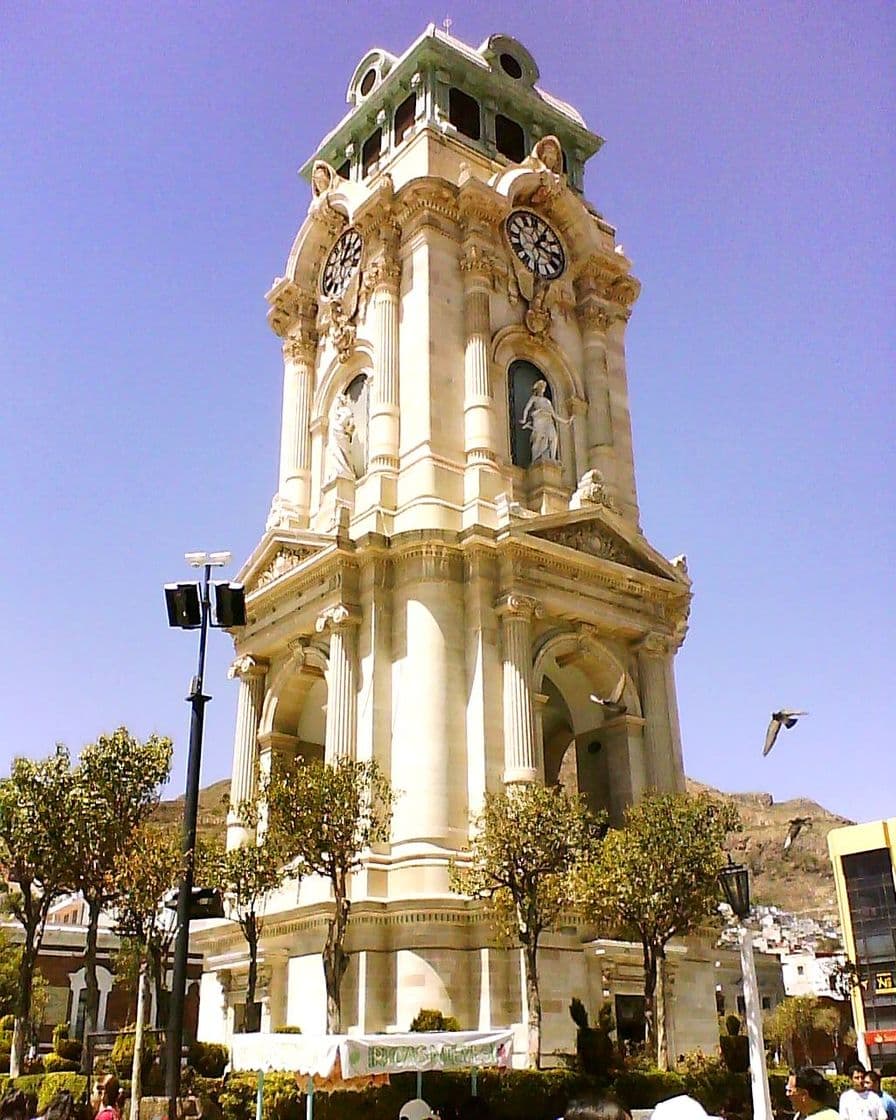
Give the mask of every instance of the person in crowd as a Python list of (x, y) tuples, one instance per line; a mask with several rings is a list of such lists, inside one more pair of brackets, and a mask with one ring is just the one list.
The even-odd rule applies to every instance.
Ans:
[(630, 1114), (616, 1101), (610, 1098), (591, 1095), (575, 1099), (569, 1103), (564, 1114), (563, 1120), (631, 1120)]
[(896, 1099), (889, 1093), (883, 1090), (881, 1084), (881, 1076), (879, 1072), (873, 1069), (869, 1069), (865, 1076), (865, 1088), (880, 1097), (887, 1114), (888, 1120), (896, 1120)]
[(838, 1120), (838, 1114), (830, 1105), (832, 1095), (831, 1084), (821, 1072), (812, 1067), (802, 1067), (790, 1072), (785, 1092), (796, 1115), (800, 1119), (811, 1116), (815, 1117), (819, 1120)]
[(98, 1079), (96, 1090), (99, 1100), (98, 1109), (95, 1115), (95, 1120), (121, 1120), (121, 1112), (119, 1104), (119, 1096), (120, 1088), (118, 1080), (114, 1075), (108, 1075)]
[(841, 1095), (839, 1103), (839, 1115), (842, 1120), (887, 1120), (886, 1110), (880, 1097), (868, 1090), (865, 1085), (866, 1069), (861, 1063), (855, 1063), (849, 1070), (852, 1086)]

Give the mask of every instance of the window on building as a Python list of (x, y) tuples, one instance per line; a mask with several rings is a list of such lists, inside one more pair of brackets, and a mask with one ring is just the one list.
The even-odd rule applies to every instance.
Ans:
[(737, 1009), (739, 1014), (743, 1015), (746, 1011), (745, 998), (741, 995), (737, 995)]
[(373, 88), (376, 80), (376, 73), (375, 69), (371, 68), (365, 74), (360, 84), (360, 90), (361, 94), (366, 96)]
[(525, 157), (525, 137), (523, 129), (518, 123), (498, 113), (495, 118), (495, 138), (497, 150), (515, 163), (520, 163)]
[(802, 965), (798, 965), (796, 971), (797, 969), (797, 974), (800, 976), (804, 975), (804, 966)]
[(715, 993), (716, 1006), (718, 1016), (725, 1016), (725, 997), (723, 992), (717, 989)]
[(772, 1004), (771, 998), (764, 995), (761, 999), (762, 1010), (771, 1010)]
[(416, 113), (416, 96), (413, 92), (396, 108), (394, 119), (394, 141), (396, 145), (400, 143), (414, 124)]
[(337, 170), (337, 174), (344, 179), (349, 179), (350, 175), (350, 161), (346, 160)]
[(458, 132), (474, 140), (479, 140), (481, 136), (481, 123), (480, 108), (477, 101), (460, 89), (451, 86), (449, 90), (449, 122), (456, 128)]
[(896, 988), (891, 981), (896, 969), (896, 891), (890, 854), (886, 847), (842, 856), (842, 865), (847, 894), (849, 912), (856, 948), (856, 963), (864, 982), (861, 990), (867, 1030), (891, 1030), (896, 1028)]
[(382, 130), (378, 127), (373, 134), (366, 140), (362, 148), (362, 175), (365, 176), (369, 173), (372, 167), (379, 157), (382, 143)]
[(502, 53), (499, 57), (499, 61), (502, 68), (509, 76), (515, 79), (521, 78), (523, 73), (521, 65), (515, 57), (508, 53)]

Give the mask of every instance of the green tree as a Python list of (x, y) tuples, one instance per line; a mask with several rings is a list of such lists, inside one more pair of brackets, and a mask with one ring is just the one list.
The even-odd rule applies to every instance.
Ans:
[(665, 1022), (664, 965), (667, 945), (672, 937), (687, 933), (716, 910), (718, 898), (717, 875), (726, 862), (723, 847), (728, 833), (740, 828), (738, 813), (731, 803), (717, 801), (703, 795), (651, 794), (627, 810), (624, 828), (611, 830), (605, 837), (597, 859), (581, 865), (576, 876), (578, 896), (596, 923), (629, 931), (642, 942), (644, 990), (649, 1045), (661, 1069), (668, 1068)]
[(19, 974), (22, 952), (21, 946), (12, 941), (4, 931), (0, 930), (0, 1017), (8, 1015), (15, 1015), (19, 999)]
[(70, 851), (72, 774), (69, 754), (64, 746), (58, 744), (55, 753), (41, 762), (22, 758), (13, 760), (10, 777), (0, 782), (0, 854), (8, 883), (13, 887), (8, 896), (8, 910), (23, 929), (23, 942), (19, 964), (16, 1017), (10, 1061), (10, 1076), (21, 1075), (26, 1034), (32, 1015), (32, 996), (36, 964), (50, 907), (72, 885)]
[(117, 900), (115, 904), (116, 931), (123, 942), (116, 958), (116, 973), (136, 985), (143, 965), (156, 997), (156, 1027), (161, 1025), (164, 985), (167, 962), (176, 932), (173, 912), (164, 908), (164, 897), (179, 885), (183, 870), (180, 836), (175, 830), (158, 826), (149, 821), (140, 825), (126, 848), (120, 855), (113, 877), (113, 891)]
[(246, 940), (249, 952), (249, 963), (246, 996), (246, 1012), (245, 1029), (252, 1032), (260, 1030), (259, 1009), (255, 999), (257, 979), (258, 945), (263, 926), (261, 913), (270, 894), (282, 884), (286, 874), (270, 833), (266, 833), (258, 844), (252, 843), (228, 850), (219, 848), (208, 857), (208, 879), (222, 891), (225, 909), (229, 918), (238, 923)]
[(813, 1033), (821, 1033), (832, 1039), (840, 1029), (840, 1016), (836, 1010), (815, 997), (787, 997), (765, 1016), (763, 1027), (765, 1038), (784, 1049), (791, 1067), (796, 1067), (797, 1059), (795, 1043), (799, 1043), (802, 1054), (802, 1063), (810, 1063), (812, 1059), (810, 1052)]
[[(361, 867), (361, 854), (375, 844), (385, 843), (389, 839), (394, 793), (376, 762), (341, 759), (332, 764), (298, 758), (292, 762), (278, 761), (269, 778), (260, 783), (260, 801), (267, 806), (267, 826), (272, 842), (286, 860), (295, 860), (295, 870), (302, 874), (315, 874), (329, 880), (335, 904), (322, 954), (327, 998), (327, 1032), (338, 1034), (341, 1028), (341, 984), (349, 961), (344, 946), (350, 911), (348, 884), (351, 874)], [(254, 807), (240, 807), (241, 815)]]
[(96, 970), (96, 956), (98, 925), (102, 909), (116, 902), (122, 887), (115, 875), (128, 848), (137, 842), (138, 829), (158, 802), (162, 786), (169, 776), (171, 761), (171, 740), (154, 735), (142, 742), (131, 735), (126, 728), (120, 727), (109, 735), (103, 735), (83, 748), (74, 772), (71, 800), (70, 840), (75, 868), (75, 886), (82, 894), (87, 906), (88, 922), (84, 953), (85, 989), (84, 1047), (82, 1054), (82, 1073), (89, 1073), (90, 1051), (87, 1038), (96, 1028), (99, 998)]
[(451, 872), (452, 890), (484, 901), (502, 944), (520, 944), (523, 949), (527, 1004), (529, 1063), (537, 1068), (541, 1062), (541, 1007), (538, 970), (538, 944), (543, 932), (555, 928), (562, 912), (572, 904), (570, 873), (577, 862), (595, 858), (602, 822), (589, 813), (580, 799), (567, 793), (562, 787), (547, 787), (537, 783), (525, 783), (486, 795), (483, 811), (473, 818), (473, 837), (466, 855), (460, 857)]

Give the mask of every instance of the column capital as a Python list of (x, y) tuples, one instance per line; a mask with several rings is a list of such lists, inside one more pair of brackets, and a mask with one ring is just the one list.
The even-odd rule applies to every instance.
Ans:
[(670, 651), (670, 644), (669, 640), (666, 636), (652, 632), (645, 635), (641, 640), (636, 647), (639, 653), (644, 653), (651, 656), (666, 656)]
[(501, 595), (495, 602), (495, 610), (499, 617), (510, 617), (528, 621), (535, 617), (540, 617), (542, 613), (541, 603), (534, 598), (514, 592), (508, 592)]
[(401, 263), (392, 252), (386, 251), (370, 262), (364, 271), (363, 289), (367, 295), (377, 290), (383, 290), (394, 293), (398, 293), (401, 277)]
[(284, 339), (296, 326), (304, 321), (314, 321), (317, 313), (317, 304), (314, 292), (301, 287), (291, 280), (281, 277), (276, 280), (266, 295), (270, 308), (268, 315), (268, 322), (275, 334)]
[(314, 326), (309, 323), (303, 323), (294, 328), (283, 338), (282, 349), (284, 360), (297, 364), (313, 364), (316, 357), (318, 341), (318, 334)]
[(315, 629), (317, 633), (322, 633), (328, 629), (333, 630), (346, 628), (359, 625), (361, 620), (359, 614), (355, 608), (340, 603), (329, 607), (320, 613), (315, 622)]
[(269, 664), (268, 660), (249, 654), (245, 654), (236, 658), (227, 670), (227, 678), (244, 680), (262, 677), (266, 674)]
[(464, 282), (465, 288), (480, 286), (492, 288), (498, 272), (497, 260), (480, 245), (475, 242), (466, 242), (459, 261), (459, 266)]

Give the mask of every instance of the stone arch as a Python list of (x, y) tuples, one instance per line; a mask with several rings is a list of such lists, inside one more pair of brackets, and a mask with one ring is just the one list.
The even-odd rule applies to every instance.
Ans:
[[(640, 790), (637, 779), (632, 781), (630, 753), (640, 751), (640, 707), (636, 687), (618, 656), (594, 635), (582, 631), (558, 627), (544, 633), (534, 646), (533, 683), (536, 699), (536, 736), (540, 749), (545, 783), (560, 784), (582, 795), (591, 809), (607, 811), (614, 822), (620, 820), (622, 812)], [(625, 679), (623, 698), (628, 710), (624, 716), (616, 716), (589, 699), (592, 693), (608, 697), (622, 675)], [(634, 761), (637, 770), (640, 754)]]
[(317, 646), (309, 643), (298, 657), (288, 657), (272, 675), (262, 708), (258, 736), (261, 747), (262, 769), (267, 769), (274, 753), (294, 754), (301, 753), (310, 758), (323, 758), (325, 721), (324, 712), (328, 689), (329, 663), (325, 652)]

